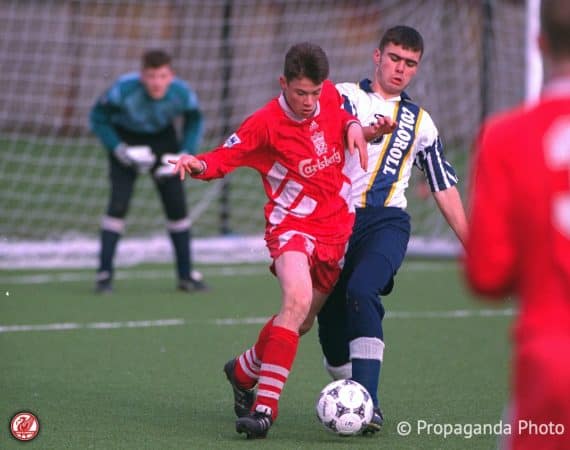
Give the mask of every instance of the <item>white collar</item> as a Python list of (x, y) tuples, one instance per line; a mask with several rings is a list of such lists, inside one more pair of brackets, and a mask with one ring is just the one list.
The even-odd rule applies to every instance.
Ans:
[(402, 100), (402, 96), (400, 95), (392, 97), (386, 98), (383, 97), (380, 93), (374, 92), (375, 95), (382, 100), (388, 102), (397, 102)]
[(278, 101), (280, 106), (290, 119), (299, 123), (309, 119), (313, 119), (320, 114), (320, 102), (318, 102), (313, 115), (307, 118), (304, 118), (298, 115), (292, 110), (287, 102), (283, 93), (283, 92), (279, 95)]

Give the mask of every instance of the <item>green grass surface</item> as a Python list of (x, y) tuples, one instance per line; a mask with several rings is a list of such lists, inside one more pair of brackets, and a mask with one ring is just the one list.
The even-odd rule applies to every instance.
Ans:
[[(234, 449), (248, 448), (295, 449), (488, 449), (496, 447), (496, 435), (443, 437), (441, 433), (416, 430), (418, 421), (424, 420), (432, 424), (498, 424), (507, 395), (509, 349), (508, 336), (510, 315), (480, 313), (492, 307), (476, 302), (466, 293), (454, 263), (427, 263), (414, 261), (404, 265), (398, 277), (395, 292), (385, 299), (386, 308), (393, 315), (385, 320), (386, 348), (380, 395), (387, 422), (378, 436), (341, 438), (325, 431), (315, 418), (314, 405), (318, 392), (329, 380), (324, 370), (315, 329), (302, 339), (296, 363), (282, 397), (279, 419), (266, 440), (252, 443), (235, 433), (231, 392), (222, 372), (223, 363), (255, 341), (260, 324), (223, 325), (216, 320), (267, 317), (277, 310), (279, 290), (275, 280), (263, 267), (249, 275), (222, 276), (217, 268), (205, 269), (213, 291), (193, 296), (175, 291), (170, 267), (146, 268), (158, 272), (158, 277), (140, 276), (140, 268), (119, 271), (126, 279), (117, 281), (114, 295), (101, 297), (92, 294), (91, 272), (71, 272), (77, 281), (50, 281), (49, 276), (63, 278), (60, 272), (45, 272), (48, 282), (38, 283), (37, 272), (3, 272), (0, 276), (0, 326), (65, 323), (73, 323), (82, 328), (65, 331), (0, 331), (0, 423), (0, 449)], [(33, 442), (19, 443), (9, 435), (8, 424), (14, 412), (31, 409), (41, 420), (41, 433)], [(180, 318), (181, 325), (160, 327), (101, 329), (88, 328), (91, 323), (155, 320)], [(412, 423), (411, 436), (398, 436), (397, 425), (401, 420)]]

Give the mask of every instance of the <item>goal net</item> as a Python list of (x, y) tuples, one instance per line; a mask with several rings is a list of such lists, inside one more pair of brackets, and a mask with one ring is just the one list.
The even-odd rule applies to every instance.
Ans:
[[(462, 192), (465, 188), (469, 149), (482, 117), (525, 99), (525, 6), (518, 1), (440, 0), (213, 0), (0, 0), (0, 63), (2, 67), (0, 97), (0, 264), (3, 268), (61, 264), (95, 266), (99, 224), (108, 200), (107, 164), (105, 152), (88, 129), (88, 113), (98, 95), (122, 73), (138, 69), (140, 55), (147, 48), (163, 48), (173, 54), (176, 73), (189, 82), (199, 95), (206, 128), (202, 151), (221, 143), (249, 114), (277, 94), (284, 53), (292, 43), (307, 40), (320, 44), (330, 57), (332, 81), (355, 81), (372, 75), (372, 53), (386, 27), (404, 23), (416, 27), (424, 36), (426, 48), (419, 74), (406, 91), (430, 112), (439, 128), (448, 157), (459, 173)], [(267, 258), (262, 241), (264, 196), (258, 175), (249, 169), (239, 169), (224, 182), (186, 181), (198, 261), (213, 260), (218, 248), (224, 262), (232, 255), (239, 261)], [(127, 220), (125, 237), (118, 249), (118, 264), (171, 259), (160, 202), (149, 177), (139, 177)], [(429, 195), (422, 191), (417, 173), (409, 190), (409, 209), (413, 222), (413, 239), (409, 252), (445, 254), (457, 252), (458, 245)]]

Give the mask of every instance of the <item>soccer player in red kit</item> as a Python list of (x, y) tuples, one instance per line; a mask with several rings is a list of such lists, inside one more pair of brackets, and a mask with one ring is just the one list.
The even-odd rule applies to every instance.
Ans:
[(511, 434), (506, 437), (507, 448), (522, 450), (570, 449), (570, 2), (566, 0), (542, 0), (539, 43), (547, 71), (546, 81), (539, 103), (518, 108), (490, 120), (482, 128), (474, 161), (471, 198), (470, 229), (466, 250), (466, 276), (473, 290), (486, 296), (497, 297), (515, 294), (521, 304), (514, 328), (514, 349), (512, 383), (513, 399)]
[[(175, 170), (183, 179), (186, 172), (199, 179), (206, 180), (222, 177), (238, 167), (246, 166), (259, 171), (268, 200), (265, 209), (266, 227), (265, 238), (272, 260), (271, 270), (277, 277), (282, 291), (281, 310), (265, 324), (253, 346), (225, 365), (224, 370), (234, 392), (234, 409), (237, 416), (236, 430), (250, 438), (264, 438), (278, 414), (278, 401), (296, 355), (299, 336), (310, 328), (316, 315), (338, 278), (347, 241), (355, 218), (349, 203), (350, 179), (343, 173), (345, 144), (353, 152), (358, 148), (362, 167), (367, 163), (366, 144), (359, 121), (341, 108), (341, 99), (333, 84), (327, 80), (329, 68), (327, 56), (321, 48), (308, 42), (291, 46), (287, 53), (280, 82), (282, 93), (244, 121), (237, 131), (228, 138), (223, 146), (197, 156), (183, 155), (175, 164)], [(258, 390), (255, 399), (253, 390), (256, 385)]]

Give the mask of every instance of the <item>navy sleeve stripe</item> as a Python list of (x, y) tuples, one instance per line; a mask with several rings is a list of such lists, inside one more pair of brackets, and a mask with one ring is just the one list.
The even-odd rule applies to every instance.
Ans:
[(441, 143), (439, 139), (431, 146), (425, 149), (425, 157), (426, 161), (422, 164), (425, 168), (427, 178), (432, 192), (435, 192), (447, 189), (457, 184), (458, 180), (455, 172), (451, 164), (444, 157), (441, 147)]
[(343, 109), (353, 115), (356, 115), (355, 111), (353, 110), (353, 106), (348, 97), (348, 96), (343, 94), (342, 96), (343, 98)]

